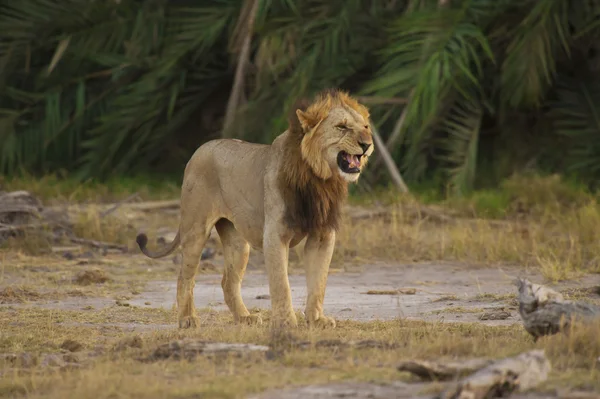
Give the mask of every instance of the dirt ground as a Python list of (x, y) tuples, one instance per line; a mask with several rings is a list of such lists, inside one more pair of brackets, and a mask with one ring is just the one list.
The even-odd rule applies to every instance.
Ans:
[[(449, 322), (476, 322), (488, 325), (508, 325), (521, 322), (516, 301), (516, 287), (513, 280), (517, 277), (527, 278), (533, 281), (544, 281), (539, 274), (512, 267), (506, 268), (475, 267), (463, 264), (394, 264), (381, 262), (362, 266), (363, 271), (345, 272), (333, 269), (328, 279), (325, 303), (326, 312), (334, 318), (361, 321), (390, 320), (398, 319)], [(143, 289), (123, 302), (133, 306), (169, 310), (175, 306), (176, 280), (175, 274), (170, 280), (148, 280)], [(197, 308), (215, 311), (226, 311), (221, 286), (221, 273), (206, 272), (196, 276), (195, 301)], [(242, 296), (248, 308), (267, 310), (270, 306), (267, 278), (264, 268), (254, 267), (244, 277)], [(68, 310), (92, 308), (99, 309), (112, 307), (116, 301), (111, 298), (87, 297), (71, 297), (17, 305)], [(300, 272), (289, 276), (294, 308), (298, 311), (304, 310), (306, 296), (305, 276)], [(551, 286), (562, 291), (590, 290), (600, 285), (600, 275), (590, 275), (579, 279), (564, 282)], [(217, 257), (212, 262), (220, 268), (223, 260)], [(141, 328), (131, 324), (132, 329)]]
[[(224, 303), (220, 284), (223, 259), (216, 237), (210, 240), (196, 280), (195, 299), (203, 325), (196, 331), (178, 331), (175, 313), (176, 274), (181, 260), (178, 254), (159, 260), (148, 259), (131, 246), (128, 253), (80, 247), (56, 247), (50, 255), (27, 255), (19, 250), (4, 250), (0, 255), (0, 397), (99, 397), (307, 399), (328, 398), (429, 398), (444, 387), (443, 383), (421, 381), (395, 370), (398, 361), (407, 357), (463, 359), (480, 356), (498, 358), (537, 348), (547, 350), (555, 367), (550, 382), (535, 393), (513, 394), (514, 398), (538, 398), (577, 397), (598, 397), (600, 343), (577, 348), (579, 338), (552, 337), (534, 344), (525, 331), (517, 307), (515, 277), (524, 277), (562, 292), (568, 298), (600, 303), (600, 274), (585, 274), (554, 284), (548, 283), (538, 268), (446, 261), (406, 263), (366, 260), (357, 256), (332, 262), (324, 306), (326, 313), (338, 320), (338, 328), (331, 331), (310, 331), (302, 326), (293, 339), (312, 343), (312, 349), (287, 348), (282, 356), (271, 353), (277, 342), (266, 326), (235, 326)], [(216, 342), (267, 345), (270, 354), (241, 355), (228, 360), (194, 355), (191, 363), (154, 359), (150, 364), (139, 359), (154, 357), (161, 346), (187, 342)], [(261, 252), (253, 250), (242, 288), (243, 299), (251, 312), (260, 312), (268, 323), (270, 297)], [(297, 253), (292, 253), (290, 280), (294, 309), (303, 312), (306, 296), (306, 283)], [(172, 237), (177, 214), (173, 210), (152, 216), (165, 225), (150, 233), (153, 247)], [(148, 228), (132, 216), (128, 220), (138, 229)]]

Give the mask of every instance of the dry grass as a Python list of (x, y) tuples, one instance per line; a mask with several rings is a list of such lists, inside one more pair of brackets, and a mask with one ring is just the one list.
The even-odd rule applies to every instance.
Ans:
[[(463, 204), (454, 200), (453, 205), (426, 207), (417, 200), (406, 198), (386, 206), (389, 212), (383, 217), (353, 221), (347, 220), (339, 234), (334, 258), (341, 259), (352, 258), (359, 262), (377, 259), (393, 260), (399, 262), (446, 261), (457, 261), (476, 264), (511, 264), (540, 270), (545, 277), (554, 282), (578, 277), (587, 272), (600, 273), (600, 231), (597, 227), (600, 223), (600, 205), (594, 197), (587, 195), (572, 201), (567, 201), (559, 195), (544, 197), (544, 201), (536, 202), (539, 194), (534, 190), (535, 195), (527, 192), (505, 206), (503, 219), (482, 218), (474, 205), (466, 199)], [(432, 209), (445, 218), (432, 217)], [(542, 193), (548, 191), (547, 184), (540, 184), (543, 188)], [(414, 216), (421, 211), (422, 216)]]
[[(533, 348), (545, 348), (553, 367), (552, 375), (544, 389), (568, 386), (572, 388), (600, 389), (600, 374), (596, 360), (600, 354), (600, 326), (586, 327), (576, 326), (569, 334), (544, 338), (534, 344), (520, 325), (507, 327), (490, 327), (474, 324), (409, 322), (401, 320), (363, 323), (341, 320), (336, 330), (310, 330), (302, 326), (292, 333), (292, 338), (275, 338), (266, 326), (258, 327), (232, 325), (229, 313), (201, 313), (202, 325), (199, 331), (179, 331), (174, 328), (175, 316), (173, 312), (115, 306), (101, 311), (64, 311), (33, 309), (11, 309), (0, 313), (0, 352), (27, 352), (37, 355), (57, 351), (66, 340), (74, 340), (83, 346), (77, 357), (87, 360), (87, 353), (103, 348), (102, 355), (88, 362), (82, 359), (83, 369), (58, 373), (42, 366), (33, 367), (33, 373), (17, 373), (10, 366), (0, 370), (4, 376), (0, 384), (0, 397), (19, 396), (53, 398), (72, 397), (83, 398), (185, 398), (198, 397), (221, 398), (239, 398), (271, 388), (305, 384), (348, 380), (381, 382), (395, 380), (414, 380), (411, 376), (394, 370), (399, 361), (414, 358), (459, 358), (479, 356), (495, 358), (514, 355)], [(256, 343), (287, 349), (270, 360), (261, 355), (218, 358), (197, 357), (193, 362), (168, 360), (143, 363), (135, 359), (148, 356), (159, 344), (182, 338), (194, 338), (206, 341)], [(121, 353), (113, 351), (118, 342), (131, 335), (116, 327), (107, 327), (119, 323), (149, 327), (156, 331), (140, 333), (142, 348), (130, 348)], [(375, 340), (393, 347), (385, 349), (370, 348), (360, 349), (336, 344), (336, 340), (342, 344), (360, 340)], [(300, 340), (322, 345), (303, 348), (292, 345)], [(156, 330), (156, 326), (169, 324), (167, 330)], [(270, 312), (262, 312), (266, 321)]]
[(76, 236), (81, 238), (105, 242), (124, 244), (131, 244), (136, 235), (136, 230), (133, 225), (126, 220), (113, 215), (102, 216), (100, 210), (93, 206), (85, 207), (85, 208), (75, 216), (73, 227), (73, 232)]
[[(447, 200), (436, 206), (426, 205), (413, 198), (399, 198), (386, 193), (379, 196), (379, 201), (389, 203), (386, 216), (369, 219), (353, 220), (349, 214), (338, 235), (334, 258), (334, 266), (362, 263), (378, 260), (402, 262), (453, 261), (475, 264), (510, 264), (538, 270), (552, 282), (578, 277), (587, 272), (600, 272), (600, 207), (596, 197), (584, 191), (572, 188), (555, 176), (544, 178), (516, 177), (506, 182), (502, 191), (476, 193), (471, 198)], [(71, 216), (75, 233), (82, 238), (124, 244), (134, 249), (137, 230), (144, 229), (152, 238), (160, 228), (176, 229), (179, 216), (167, 215), (159, 211), (140, 213), (129, 211), (125, 204), (118, 212), (101, 217), (102, 208), (89, 204)], [(24, 237), (6, 242), (3, 246), (29, 254), (48, 253), (50, 245), (43, 235), (29, 231)], [(30, 180), (21, 189), (36, 181)], [(497, 215), (493, 219), (485, 215)], [(69, 198), (78, 197), (73, 193)]]

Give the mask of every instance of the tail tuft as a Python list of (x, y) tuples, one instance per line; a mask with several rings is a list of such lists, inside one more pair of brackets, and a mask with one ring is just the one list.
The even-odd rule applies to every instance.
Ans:
[(145, 233), (141, 233), (137, 235), (136, 240), (137, 243), (141, 250), (143, 250), (145, 249), (148, 242), (148, 238)]

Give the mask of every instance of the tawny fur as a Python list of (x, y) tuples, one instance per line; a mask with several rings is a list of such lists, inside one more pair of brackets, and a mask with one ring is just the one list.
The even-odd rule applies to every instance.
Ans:
[(289, 128), (269, 145), (252, 144), (238, 140), (213, 140), (199, 147), (186, 166), (181, 196), (181, 220), (177, 236), (165, 249), (154, 252), (146, 248), (148, 238), (143, 234), (138, 235), (137, 242), (142, 252), (152, 258), (166, 256), (182, 244), (183, 258), (177, 285), (177, 298), (179, 326), (185, 328), (198, 326), (193, 297), (194, 281), (202, 250), (214, 225), (223, 243), (225, 261), (222, 285), (225, 300), (236, 322), (261, 323), (260, 317), (249, 313), (241, 297), (241, 283), (245, 272), (250, 246), (263, 250), (268, 277), (274, 324), (297, 327), (287, 273), (289, 249), (306, 237), (304, 261), (306, 269), (308, 295), (305, 313), (309, 325), (335, 327), (335, 321), (322, 313), (328, 271), (343, 203), (347, 196), (347, 183), (357, 181), (359, 174), (343, 172), (337, 165), (337, 153), (361, 154), (361, 171), (374, 149), (370, 130), (368, 110), (345, 93), (335, 90), (326, 90), (318, 95), (314, 102), (295, 106), (289, 121)]

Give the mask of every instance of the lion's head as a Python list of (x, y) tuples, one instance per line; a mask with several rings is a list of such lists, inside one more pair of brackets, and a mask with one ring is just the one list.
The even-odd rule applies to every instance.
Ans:
[(369, 157), (374, 151), (373, 141), (369, 121), (369, 112), (367, 108), (359, 103), (344, 92), (335, 90), (327, 90), (317, 96), (316, 100), (305, 109), (296, 109), (295, 113), (298, 119), (300, 132), (303, 136), (301, 140), (301, 156), (317, 176), (325, 180), (338, 175), (348, 182), (356, 182)]
[(289, 132), (283, 148), (283, 163), (280, 172), (280, 179), (286, 206), (286, 219), (288, 226), (306, 232), (320, 229), (339, 228), (342, 204), (347, 195), (347, 182), (356, 182), (369, 157), (374, 152), (372, 136), (369, 126), (369, 111), (345, 93), (335, 90), (326, 90), (317, 96), (315, 101), (309, 103), (302, 101), (295, 106), (289, 120)]

